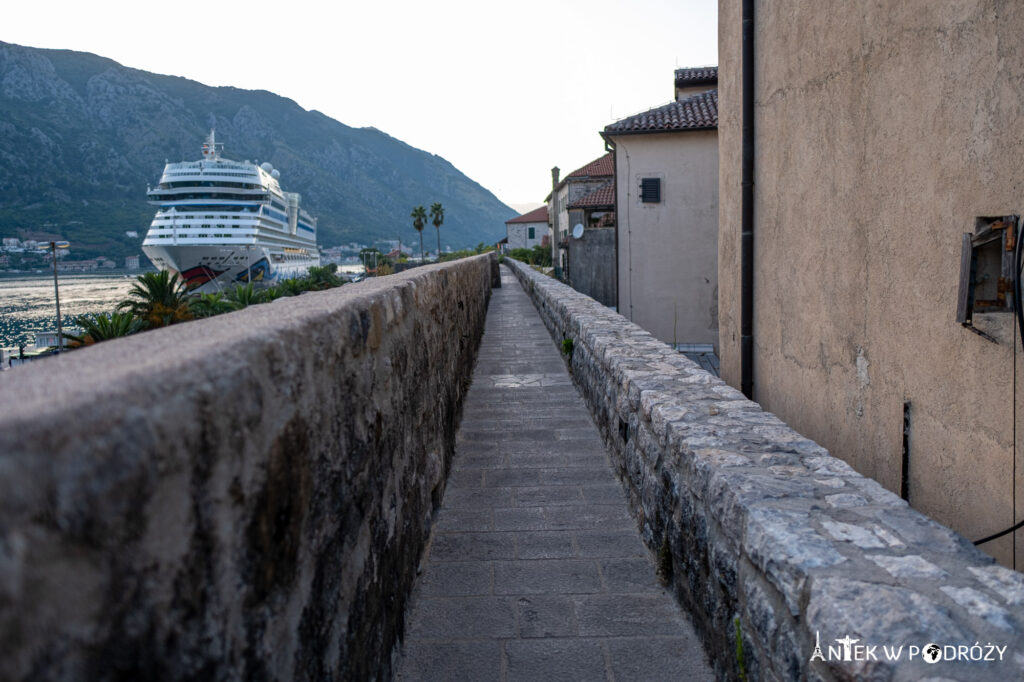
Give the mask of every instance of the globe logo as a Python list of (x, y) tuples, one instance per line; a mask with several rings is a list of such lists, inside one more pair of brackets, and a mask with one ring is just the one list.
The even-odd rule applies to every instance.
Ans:
[(933, 664), (941, 660), (942, 654), (942, 650), (940, 646), (934, 643), (929, 643), (922, 649), (922, 657), (928, 664)]

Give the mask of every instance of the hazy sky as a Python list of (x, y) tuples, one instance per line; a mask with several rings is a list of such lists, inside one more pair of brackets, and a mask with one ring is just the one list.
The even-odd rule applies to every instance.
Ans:
[(540, 204), (550, 189), (550, 167), (558, 165), (565, 174), (604, 153), (598, 131), (614, 120), (672, 100), (674, 68), (717, 64), (717, 0), (521, 0), (502, 4), (480, 0), (313, 2), (309, 0), (226, 2), (176, 0), (172, 2), (53, 0), (4, 4), (0, 40), (23, 45), (93, 52), (141, 70), (186, 77), (206, 84), (270, 90), (353, 127), (373, 126), (407, 143), (443, 157), (509, 204)]

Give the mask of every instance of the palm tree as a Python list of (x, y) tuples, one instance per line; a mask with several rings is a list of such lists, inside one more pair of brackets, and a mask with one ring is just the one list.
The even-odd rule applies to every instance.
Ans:
[(297, 296), (311, 289), (311, 283), (309, 279), (304, 277), (297, 277), (285, 279), (279, 282), (276, 288), (283, 296)]
[(323, 290), (341, 286), (344, 282), (337, 274), (337, 265), (333, 263), (323, 266), (311, 266), (308, 270), (308, 278), (311, 284), (312, 290)]
[(113, 313), (102, 313), (91, 316), (84, 315), (77, 318), (76, 323), (84, 331), (79, 335), (64, 333), (73, 343), (74, 347), (91, 345), (98, 342), (129, 335), (142, 330), (145, 326), (144, 322), (127, 312), (115, 312)]
[(444, 209), (441, 203), (435, 201), (430, 208), (430, 214), (433, 224), (437, 230), (438, 246), (438, 252), (437, 260), (440, 261), (441, 255), (440, 232), (440, 227), (443, 223), (444, 219)]
[(414, 208), (411, 214), (413, 221), (413, 225), (419, 234), (421, 245), (421, 263), (424, 262), (424, 254), (422, 232), (425, 226), (427, 218), (425, 208), (421, 205)]
[(129, 311), (136, 318), (145, 322), (148, 327), (156, 328), (192, 319), (193, 315), (189, 308), (187, 288), (184, 282), (178, 278), (177, 272), (173, 274), (165, 269), (158, 272), (140, 274), (128, 294), (130, 298), (118, 304), (117, 309)]
[(200, 294), (189, 301), (189, 306), (193, 315), (198, 318), (203, 318), (217, 315), (239, 309), (240, 306), (234, 301), (227, 297), (221, 292), (215, 293), (206, 293)]
[(237, 284), (234, 289), (227, 291), (226, 298), (238, 309), (244, 308), (257, 303), (263, 302), (264, 298), (263, 294), (268, 290), (259, 291), (255, 289), (252, 283), (250, 282), (245, 284)]

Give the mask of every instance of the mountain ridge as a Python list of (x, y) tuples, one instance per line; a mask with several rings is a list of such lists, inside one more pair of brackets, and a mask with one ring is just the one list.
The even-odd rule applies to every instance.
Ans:
[(414, 147), (374, 127), (352, 128), (317, 110), (305, 110), (293, 100), (265, 90), (245, 90), (231, 86), (210, 86), (179, 76), (160, 75), (124, 66), (107, 57), (69, 50), (26, 47), (0, 42), (0, 237), (44, 231), (71, 240), (79, 254), (106, 249), (116, 256), (139, 252), (140, 241), (125, 237), (126, 230), (144, 234), (155, 209), (146, 202), (145, 187), (158, 181), (166, 160), (196, 160), (211, 126), (215, 128), (227, 159), (268, 161), (281, 171), (283, 188), (303, 195), (302, 206), (318, 218), (318, 242), (323, 246), (399, 238), (408, 243), (416, 236), (408, 214), (414, 206), (441, 202), (447, 210), (440, 241), (454, 248), (497, 241), (504, 235), (504, 222), (517, 213), (441, 156)]

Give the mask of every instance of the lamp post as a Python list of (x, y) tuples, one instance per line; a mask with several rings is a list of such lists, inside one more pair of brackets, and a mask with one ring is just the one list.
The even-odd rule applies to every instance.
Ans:
[(57, 322), (58, 344), (58, 352), (63, 352), (63, 346), (62, 323), (59, 301), (59, 292), (57, 268), (56, 249), (60, 248), (64, 249), (69, 247), (69, 242), (65, 241), (49, 241), (49, 249), (51, 250), (54, 279)]

